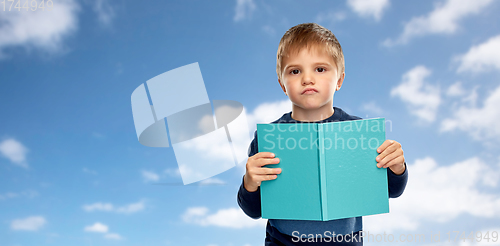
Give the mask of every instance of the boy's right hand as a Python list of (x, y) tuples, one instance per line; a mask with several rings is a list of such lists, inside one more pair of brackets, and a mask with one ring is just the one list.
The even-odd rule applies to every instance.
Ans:
[(274, 158), (276, 154), (269, 152), (260, 152), (248, 158), (246, 165), (246, 172), (244, 176), (244, 187), (247, 191), (251, 192), (255, 192), (261, 184), (262, 181), (268, 180), (272, 180), (277, 178), (277, 174), (281, 174), (281, 168), (268, 168), (263, 166), (270, 164), (278, 164), (280, 160), (278, 158)]

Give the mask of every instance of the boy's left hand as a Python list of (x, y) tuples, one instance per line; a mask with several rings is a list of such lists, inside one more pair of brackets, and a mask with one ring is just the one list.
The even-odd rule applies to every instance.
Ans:
[(401, 144), (399, 142), (392, 140), (386, 140), (376, 151), (380, 154), (376, 158), (377, 163), (378, 161), (377, 167), (382, 168), (390, 168), (395, 174), (400, 175), (405, 172), (405, 160)]

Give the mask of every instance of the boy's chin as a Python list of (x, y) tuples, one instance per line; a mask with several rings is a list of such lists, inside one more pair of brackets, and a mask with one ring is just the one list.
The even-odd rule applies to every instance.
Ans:
[(312, 104), (295, 104), (297, 108), (298, 109), (306, 111), (313, 111), (320, 110), (326, 107), (328, 105)]

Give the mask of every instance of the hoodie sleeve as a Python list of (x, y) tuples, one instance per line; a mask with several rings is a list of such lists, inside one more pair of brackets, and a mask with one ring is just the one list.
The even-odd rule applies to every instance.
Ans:
[(404, 191), (407, 183), (408, 177), (408, 169), (406, 163), (404, 163), (405, 167), (405, 171), (400, 175), (395, 174), (390, 168), (387, 168), (388, 181), (388, 185), (389, 197), (392, 198), (396, 198), (400, 196)]
[[(242, 182), (239, 188), (237, 196), (237, 200), (238, 204), (245, 214), (252, 218), (257, 219), (261, 217), (261, 204), (260, 187), (254, 192), (247, 191), (244, 187), (244, 178), (242, 178)], [(254, 138), (251, 143), (249, 147), (248, 156), (250, 157), (258, 153), (257, 135), (257, 131), (254, 132)]]

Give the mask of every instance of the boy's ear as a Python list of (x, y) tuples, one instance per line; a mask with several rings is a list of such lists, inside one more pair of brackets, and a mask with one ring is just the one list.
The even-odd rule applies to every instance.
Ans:
[(336, 91), (340, 90), (341, 87), (343, 83), (345, 77), (345, 73), (342, 73), (342, 74), (339, 78), (336, 85), (336, 89), (335, 89)]
[(288, 97), (286, 90), (286, 89), (282, 83), (281, 82), (279, 78), (278, 81), (282, 89), (286, 96), (287, 95)]

